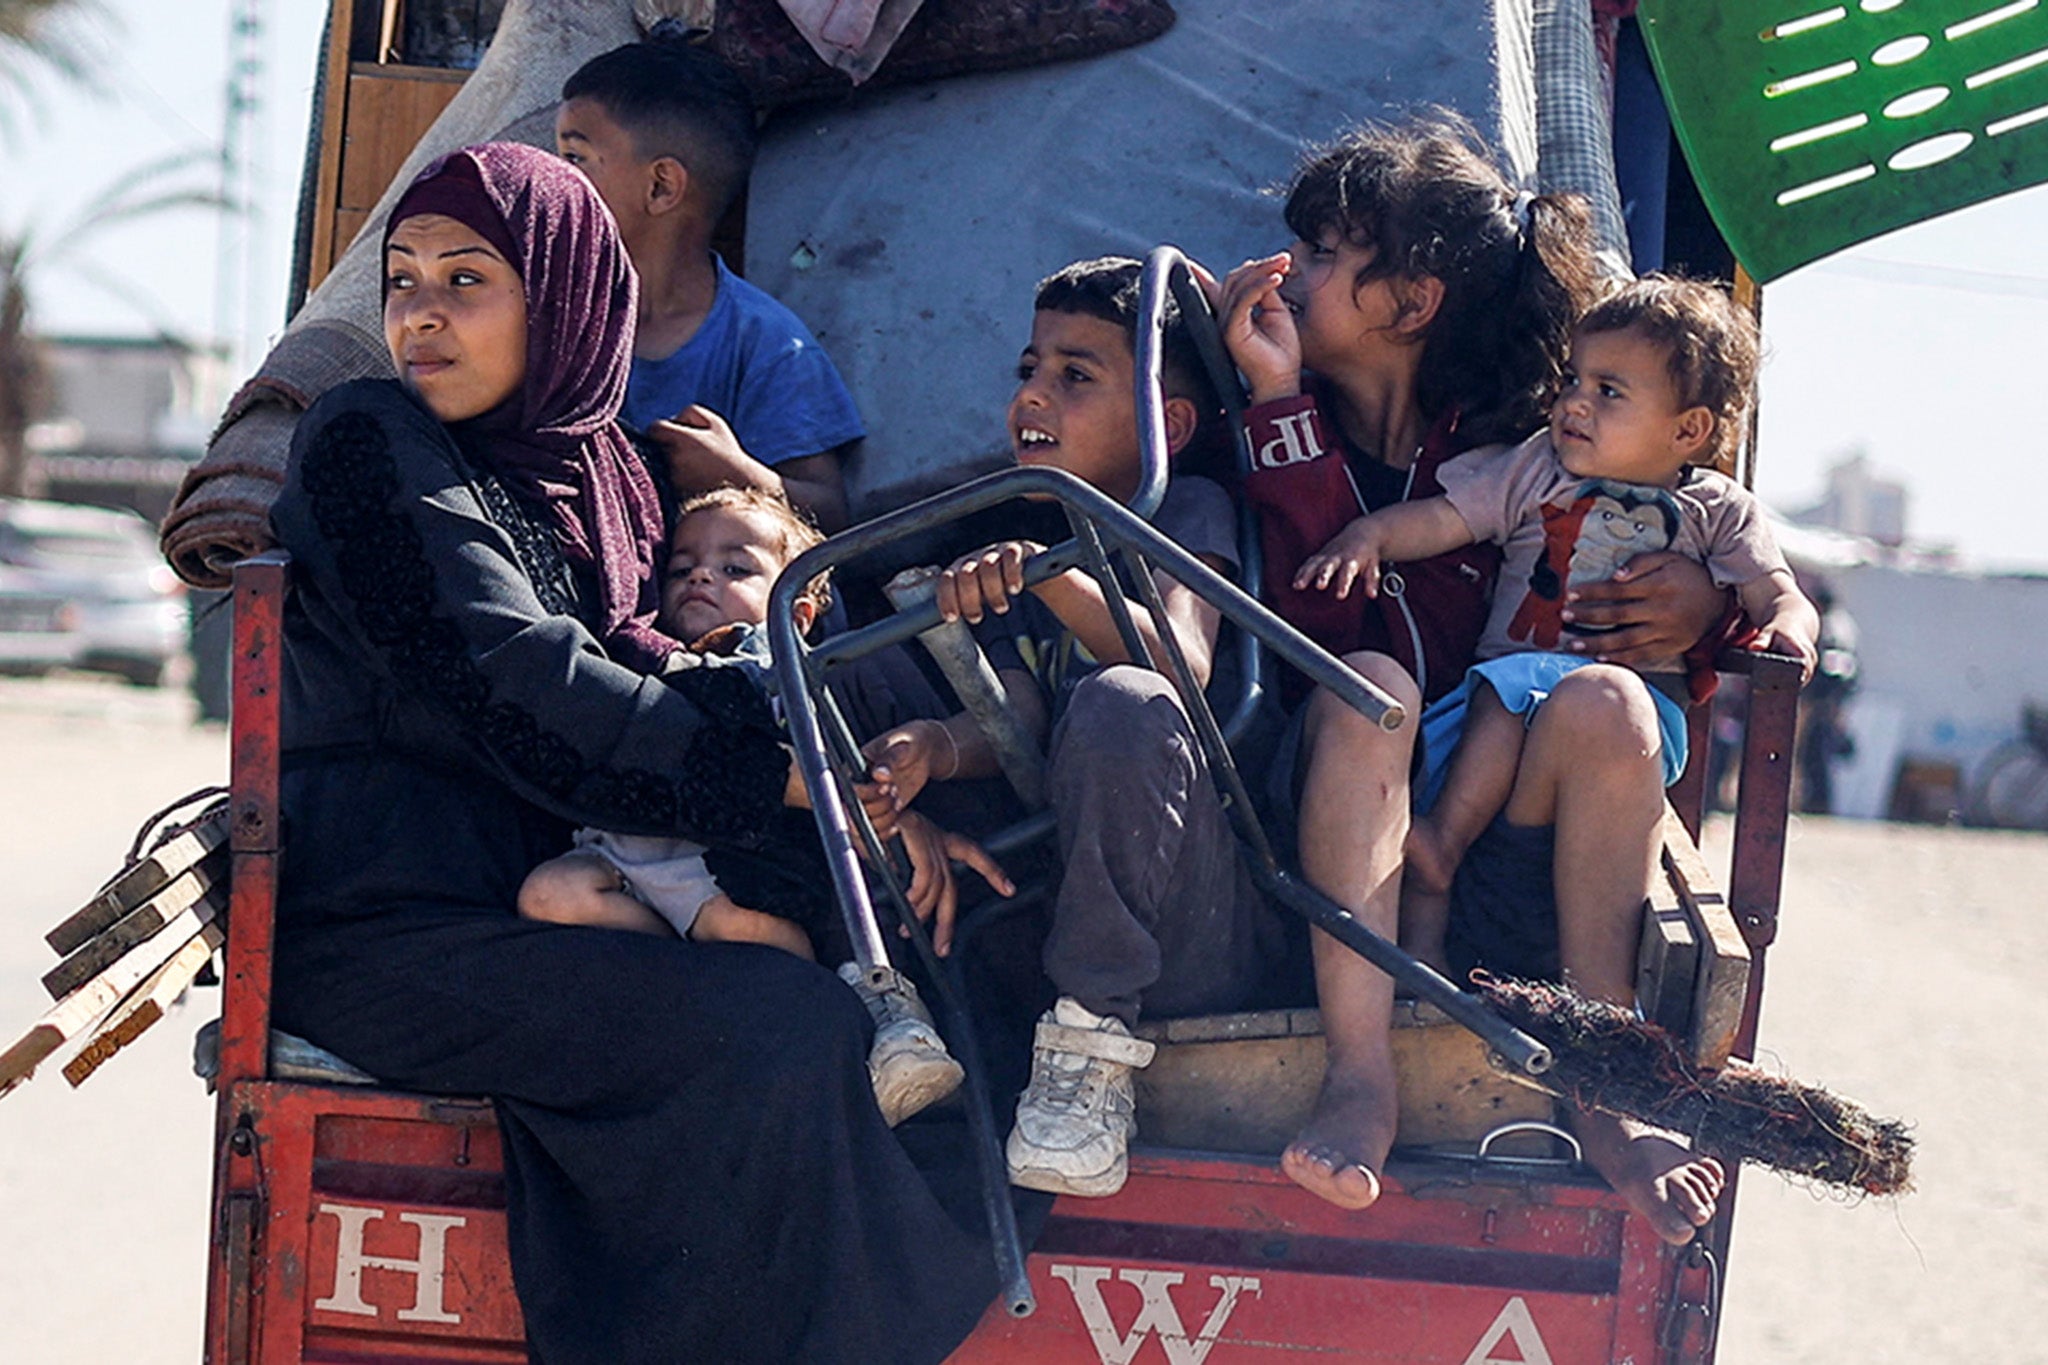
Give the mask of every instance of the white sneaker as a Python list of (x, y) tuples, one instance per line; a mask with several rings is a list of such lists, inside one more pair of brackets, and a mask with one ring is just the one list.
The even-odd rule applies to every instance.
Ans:
[(955, 1092), (964, 1080), (964, 1069), (949, 1054), (912, 982), (890, 969), (884, 986), (873, 988), (856, 963), (850, 961), (839, 968), (838, 974), (860, 996), (878, 1028), (867, 1060), (878, 1107), (891, 1127)]
[(1156, 1045), (1132, 1037), (1120, 1019), (1096, 1015), (1070, 997), (1061, 997), (1037, 1024), (1031, 1080), (1018, 1105), (1015, 1125), (1005, 1146), (1010, 1178), (1015, 1185), (1056, 1193), (1092, 1197), (1112, 1195), (1124, 1185), (1128, 1172), (1127, 1146), (1135, 1128), (1132, 1069), (1150, 1064)]

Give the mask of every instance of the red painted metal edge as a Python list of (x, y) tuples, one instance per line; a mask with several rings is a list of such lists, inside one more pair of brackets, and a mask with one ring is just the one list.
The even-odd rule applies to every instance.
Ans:
[(1060, 1200), (1029, 1264), (1042, 1311), (1020, 1322), (992, 1310), (954, 1359), (964, 1365), (1021, 1365), (1057, 1361), (1230, 1365), (1310, 1357), (1360, 1365), (1452, 1365), (1537, 1359), (1699, 1365), (1705, 1288), (1687, 1283), (1686, 1251), (1668, 1246), (1608, 1188), (1582, 1177), (1552, 1178), (1395, 1157), (1379, 1204), (1361, 1213), (1338, 1210), (1293, 1187), (1265, 1163), (1172, 1152), (1134, 1152), (1130, 1184), (1109, 1200)]
[(282, 652), (282, 619), (289, 560), (283, 551), (273, 551), (238, 564), (234, 574), (234, 677), (231, 728), (231, 843), (233, 865), (218, 1085), (224, 1097), (239, 1082), (266, 1075), (279, 825), (280, 703)]
[[(1750, 669), (1750, 693), (1735, 826), (1735, 848), (1729, 888), (1730, 906), (1751, 949), (1766, 948), (1775, 938), (1782, 881), (1784, 841), (1789, 813), (1792, 758), (1801, 680), (1797, 662), (1772, 656), (1755, 656)], [(1761, 964), (1761, 952), (1752, 959)]]
[[(1796, 660), (1752, 653), (1747, 660), (1750, 688), (1742, 752), (1732, 855), (1728, 879), (1730, 909), (1751, 951), (1745, 1006), (1731, 1055), (1746, 1060), (1755, 1056), (1768, 952), (1778, 930), (1801, 677)], [(1711, 1365), (1716, 1353), (1719, 1321), (1741, 1171), (1731, 1168), (1720, 1201), (1720, 1212), (1697, 1238), (1702, 1252), (1712, 1258), (1710, 1272), (1697, 1264), (1686, 1282), (1695, 1285), (1699, 1334), (1679, 1348), (1697, 1353), (1673, 1357), (1684, 1365)]]
[(265, 1258), (265, 1200), (259, 1115), (244, 1099), (245, 1085), (266, 1074), (272, 949), (279, 836), (278, 797), (282, 613), (288, 578), (288, 556), (276, 550), (236, 566), (233, 588), (233, 701), (231, 725), (231, 893), (224, 979), (209, 1274), (204, 1358), (209, 1365), (246, 1365), (263, 1357), (257, 1327), (261, 1306), (260, 1268)]

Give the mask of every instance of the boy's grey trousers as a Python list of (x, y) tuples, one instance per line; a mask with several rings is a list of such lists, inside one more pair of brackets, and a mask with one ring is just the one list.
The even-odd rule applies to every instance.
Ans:
[(1228, 1011), (1251, 1004), (1285, 957), (1284, 922), (1254, 889), (1183, 705), (1167, 678), (1137, 666), (1116, 665), (1091, 675), (1077, 686), (1053, 734), (1049, 787), (1064, 868), (1043, 961), (1053, 985), (1091, 1010), (1134, 1024), (1136, 1019)]

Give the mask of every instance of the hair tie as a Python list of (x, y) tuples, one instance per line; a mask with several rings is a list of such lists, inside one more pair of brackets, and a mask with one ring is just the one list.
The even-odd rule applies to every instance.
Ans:
[(711, 33), (711, 29), (691, 25), (677, 17), (669, 16), (658, 20), (646, 31), (646, 41), (661, 43), (693, 44)]
[(1531, 237), (1533, 226), (1532, 208), (1536, 195), (1526, 188), (1517, 192), (1509, 209), (1518, 232), (1525, 240)]

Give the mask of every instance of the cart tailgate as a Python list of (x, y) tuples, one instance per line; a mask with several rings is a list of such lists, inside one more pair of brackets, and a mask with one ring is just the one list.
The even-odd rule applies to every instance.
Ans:
[[(1394, 1161), (1381, 1201), (1368, 1212), (1338, 1211), (1296, 1188), (1266, 1162), (1179, 1152), (1136, 1152), (1125, 1191), (1107, 1200), (1061, 1199), (1028, 1262), (1039, 1311), (1013, 1320), (996, 1305), (954, 1359), (967, 1365), (1208, 1365), (1308, 1359), (1376, 1365), (1531, 1365), (1602, 1361), (1668, 1365), (1693, 1358), (1704, 1315), (1682, 1253), (1667, 1250), (1605, 1187), (1546, 1171), (1524, 1177), (1453, 1161)], [(489, 1106), (372, 1091), (260, 1083), (241, 1088), (242, 1101), (263, 1114), (264, 1206), (254, 1271), (258, 1361), (523, 1361), (523, 1329), (506, 1259), (501, 1151)]]
[(1448, 1163), (1395, 1163), (1380, 1203), (1355, 1214), (1322, 1204), (1264, 1165), (1176, 1154), (1135, 1156), (1130, 1184), (1111, 1200), (1061, 1200), (1029, 1261), (1039, 1311), (1027, 1319), (1010, 1319), (995, 1307), (953, 1360), (969, 1364), (1071, 1362), (1110, 1365), (1212, 1365), (1309, 1360), (1381, 1365), (1535, 1365), (1539, 1362), (1676, 1362), (1691, 1353), (1659, 1353), (1659, 1337), (1687, 1334), (1699, 1315), (1676, 1302), (1683, 1256), (1667, 1250), (1609, 1191), (1586, 1184), (1474, 1178), (1469, 1169)]

